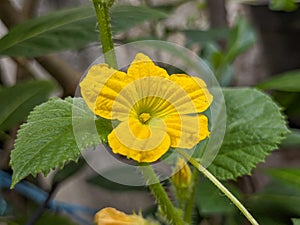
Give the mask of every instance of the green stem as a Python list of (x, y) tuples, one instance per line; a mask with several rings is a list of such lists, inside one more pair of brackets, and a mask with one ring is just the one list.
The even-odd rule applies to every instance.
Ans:
[(149, 184), (149, 188), (151, 191), (161, 209), (162, 213), (170, 223), (170, 224), (175, 225), (185, 225), (185, 223), (182, 219), (180, 215), (173, 205), (161, 184), (156, 174), (150, 164), (141, 164), (140, 167), (139, 167), (143, 175)]
[(229, 198), (244, 215), (252, 225), (259, 225), (258, 223), (248, 211), (236, 197), (212, 174), (205, 168), (188, 154), (182, 150), (178, 149), (177, 152), (183, 156), (187, 160), (196, 168), (208, 178), (215, 186)]
[(96, 12), (98, 23), (98, 28), (100, 32), (100, 38), (104, 55), (105, 61), (108, 65), (114, 68), (117, 68), (117, 63), (116, 56), (114, 50), (114, 43), (113, 43), (111, 27), (110, 20), (109, 9), (113, 3), (113, 1), (111, 0), (93, 0), (94, 6)]
[(193, 183), (192, 190), (186, 204), (184, 216), (184, 220), (189, 224), (192, 224), (192, 220), (194, 208), (195, 198), (196, 191), (199, 178), (199, 171), (196, 169), (194, 169), (192, 177), (193, 177)]

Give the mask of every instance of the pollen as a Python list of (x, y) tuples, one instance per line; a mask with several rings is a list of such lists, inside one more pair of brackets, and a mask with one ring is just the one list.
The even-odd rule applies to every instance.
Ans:
[(149, 120), (151, 117), (152, 116), (148, 113), (141, 113), (138, 118), (139, 118), (140, 122), (143, 122), (141, 123), (146, 124)]

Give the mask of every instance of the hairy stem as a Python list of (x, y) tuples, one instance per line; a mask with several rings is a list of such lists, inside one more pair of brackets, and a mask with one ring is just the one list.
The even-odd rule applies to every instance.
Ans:
[(184, 218), (184, 219), (188, 224), (192, 224), (192, 220), (194, 208), (195, 202), (195, 197), (197, 186), (198, 181), (199, 177), (199, 171), (196, 169), (194, 169), (192, 177), (193, 179), (192, 189), (188, 200), (187, 201), (185, 209)]
[(98, 23), (98, 28), (100, 32), (100, 38), (105, 59), (105, 62), (109, 65), (114, 68), (117, 68), (117, 63), (116, 56), (114, 50), (114, 43), (113, 43), (111, 27), (110, 20), (109, 9), (113, 2), (114, 1), (104, 0), (93, 0), (94, 6), (96, 12)]
[(161, 209), (162, 213), (170, 223), (170, 224), (175, 225), (185, 225), (185, 223), (178, 212), (174, 207), (167, 194), (166, 193), (159, 180), (151, 165), (147, 164), (141, 164), (140, 167), (139, 167), (142, 173), (149, 185), (149, 188), (151, 191)]
[(233, 203), (244, 215), (252, 225), (259, 225), (258, 223), (248, 211), (244, 206), (228, 189), (212, 174), (205, 168), (193, 158), (185, 152), (183, 150), (177, 149), (177, 152), (183, 156), (187, 160), (196, 168), (210, 180), (214, 185), (230, 199)]

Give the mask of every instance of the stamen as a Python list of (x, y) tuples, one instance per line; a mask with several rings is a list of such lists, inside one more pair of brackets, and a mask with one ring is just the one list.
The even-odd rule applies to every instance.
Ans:
[(140, 121), (144, 124), (148, 122), (151, 117), (152, 116), (148, 113), (141, 113), (138, 118), (139, 118)]

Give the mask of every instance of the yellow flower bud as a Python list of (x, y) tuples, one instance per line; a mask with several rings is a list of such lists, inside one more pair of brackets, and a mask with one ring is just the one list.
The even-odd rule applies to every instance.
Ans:
[(176, 172), (172, 177), (173, 184), (174, 184), (176, 188), (180, 189), (184, 189), (189, 187), (191, 183), (191, 172), (190, 168), (183, 158), (178, 158), (178, 159), (175, 170)]
[(145, 220), (142, 216), (134, 214), (130, 215), (124, 213), (115, 209), (115, 208), (108, 207), (103, 209), (96, 213), (94, 220), (97, 225), (153, 225), (157, 224), (155, 223)]

